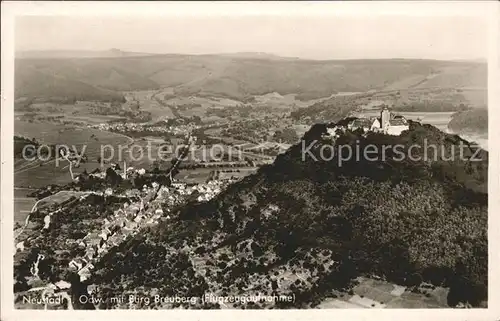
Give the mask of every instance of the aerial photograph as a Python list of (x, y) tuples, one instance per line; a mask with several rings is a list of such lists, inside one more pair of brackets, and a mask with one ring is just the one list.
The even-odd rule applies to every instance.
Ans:
[(172, 309), (372, 309), (488, 308), (488, 31), (486, 21), (474, 17), (348, 16), (171, 16), (167, 17), (40, 16), (28, 15), (15, 18), (14, 107), (14, 140), (13, 287), (15, 309), (40, 310)]

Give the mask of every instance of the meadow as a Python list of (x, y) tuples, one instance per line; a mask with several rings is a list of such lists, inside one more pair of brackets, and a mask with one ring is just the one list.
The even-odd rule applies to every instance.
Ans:
[[(101, 146), (110, 145), (117, 150), (119, 146), (126, 146), (134, 141), (126, 136), (120, 134), (102, 131), (95, 129), (61, 125), (49, 123), (32, 123), (19, 121), (15, 121), (14, 132), (15, 135), (29, 138), (35, 138), (40, 144), (55, 145), (65, 145), (72, 148), (74, 146), (80, 154), (83, 150), (83, 146), (85, 146), (86, 163), (81, 162), (79, 168), (74, 168), (74, 173), (79, 173), (86, 169), (89, 172), (100, 166), (97, 161), (101, 153)], [(40, 187), (50, 184), (63, 184), (71, 182), (71, 177), (67, 166), (68, 162), (63, 160), (58, 163), (53, 159), (47, 161), (38, 159), (32, 161), (23, 159), (16, 159), (14, 169), (14, 182), (15, 186), (29, 187)]]
[(35, 190), (34, 189), (20, 188), (15, 188), (14, 191), (14, 218), (13, 216), (14, 223), (24, 224), (25, 220), (36, 201), (36, 199), (32, 197), (28, 197), (27, 195)]
[(139, 108), (143, 111), (151, 113), (152, 122), (157, 122), (165, 119), (174, 118), (174, 114), (169, 107), (162, 103), (161, 99), (162, 95), (162, 90), (147, 90), (145, 91), (130, 91), (125, 93), (125, 97), (129, 103), (135, 101), (139, 103)]
[(397, 285), (385, 281), (372, 278), (360, 277), (356, 280), (360, 283), (354, 286), (350, 294), (344, 294), (326, 299), (317, 307), (321, 309), (340, 308), (438, 308), (447, 307), (447, 295), (449, 290), (441, 287), (428, 286), (425, 284), (418, 288), (419, 293), (412, 292), (410, 288)]
[(213, 171), (219, 171), (220, 173), (219, 179), (240, 178), (253, 174), (259, 168), (255, 167), (250, 167), (236, 168), (229, 167), (225, 168), (207, 168), (185, 169), (180, 170), (176, 177), (180, 181), (190, 184), (194, 184), (205, 183), (212, 175)]

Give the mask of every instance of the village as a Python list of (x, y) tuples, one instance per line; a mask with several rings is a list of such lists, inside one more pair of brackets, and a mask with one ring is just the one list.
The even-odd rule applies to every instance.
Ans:
[[(174, 214), (173, 209), (188, 201), (207, 202), (224, 190), (235, 179), (225, 179), (223, 180), (211, 180), (205, 183), (190, 185), (174, 180), (170, 186), (163, 186), (158, 183), (154, 182), (150, 186), (144, 185), (141, 191), (117, 196), (111, 188), (107, 188), (101, 195), (109, 197), (113, 196), (117, 197), (138, 198), (136, 202), (126, 202), (111, 215), (104, 218), (102, 226), (98, 229), (89, 232), (83, 237), (79, 239), (66, 239), (66, 246), (75, 245), (85, 254), (70, 259), (67, 269), (78, 274), (81, 283), (90, 279), (95, 265), (111, 248), (119, 245), (129, 237), (137, 234), (141, 229), (158, 224), (161, 221), (169, 221)], [(55, 304), (65, 302), (68, 309), (72, 309), (71, 302), (68, 292), (72, 285), (67, 279), (51, 283), (29, 289), (27, 294), (33, 294), (38, 298), (35, 302), (41, 302), (45, 304), (44, 309), (53, 309)], [(40, 262), (47, 258), (43, 254), (39, 254), (30, 268), (30, 283), (41, 283), (38, 273)], [(52, 217), (60, 213), (65, 207), (61, 205), (55, 212), (45, 208), (46, 213), (42, 213), (45, 217), (41, 233), (50, 230)], [(16, 244), (16, 253), (28, 250), (24, 243), (29, 243), (24, 240)], [(96, 286), (91, 284), (87, 289), (90, 296), (95, 290)], [(95, 193), (87, 193), (79, 198), (80, 201)]]
[(151, 135), (155, 133), (170, 134), (176, 136), (182, 136), (186, 135), (196, 129), (200, 128), (201, 126), (191, 123), (175, 125), (171, 125), (163, 124), (161, 125), (157, 124), (129, 122), (118, 122), (114, 123), (102, 123), (95, 125), (89, 125), (89, 127), (105, 131), (110, 131), (122, 133), (143, 133), (146, 135)]
[[(172, 172), (177, 169), (182, 161), (182, 157), (173, 164), (167, 175), (169, 184), (162, 184), (156, 181), (143, 185), (142, 190), (134, 189), (119, 193), (110, 186), (103, 191), (90, 191), (84, 192), (76, 191), (78, 198), (73, 196), (68, 200), (40, 209), (34, 206), (32, 212), (40, 211), (44, 224), (39, 233), (45, 233), (54, 228), (52, 222), (59, 215), (76, 201), (83, 201), (90, 195), (97, 195), (105, 198), (110, 197), (132, 199), (137, 201), (126, 202), (111, 214), (102, 219), (102, 224), (99, 228), (88, 232), (80, 239), (66, 239), (66, 246), (75, 246), (84, 254), (70, 259), (67, 269), (78, 274), (81, 283), (89, 280), (96, 263), (113, 247), (117, 246), (130, 237), (137, 234), (141, 229), (158, 224), (161, 221), (169, 221), (172, 217), (174, 208), (189, 201), (206, 202), (212, 199), (222, 191), (230, 184), (236, 181), (238, 177), (214, 175), (204, 183), (188, 184), (172, 177)], [(27, 292), (36, 293), (37, 301), (44, 303), (44, 309), (53, 308), (50, 303), (60, 303), (65, 300), (68, 309), (72, 309), (68, 294), (71, 284), (68, 280), (61, 280), (32, 288)], [(110, 164), (109, 170), (103, 171), (97, 168), (93, 173), (77, 175), (74, 179), (75, 184), (90, 178), (105, 181), (110, 174), (114, 180), (118, 177), (122, 180), (140, 177), (147, 177), (154, 180), (154, 177), (143, 168), (135, 169), (124, 162), (122, 168), (116, 164)], [(38, 254), (36, 260), (31, 264), (29, 282), (37, 284), (44, 283), (39, 276), (39, 266), (41, 261), (48, 259), (42, 254)], [(20, 236), (29, 222), (29, 215), (24, 226), (17, 235), (14, 254), (30, 250), (29, 246), (32, 235), (22, 241)], [(188, 131), (187, 142), (189, 146), (196, 140), (194, 136), (190, 136)], [(95, 287), (90, 285), (87, 290), (90, 295)]]

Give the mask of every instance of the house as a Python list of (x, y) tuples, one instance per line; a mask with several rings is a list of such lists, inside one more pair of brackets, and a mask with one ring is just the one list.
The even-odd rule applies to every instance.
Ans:
[(125, 214), (128, 216), (134, 216), (139, 212), (142, 210), (138, 205), (134, 204), (130, 206), (125, 210)]
[(99, 243), (100, 245), (102, 239), (100, 235), (98, 233), (94, 232), (93, 233), (89, 233), (84, 239), (87, 243), (88, 245), (93, 246), (99, 246)]
[(80, 276), (80, 281), (82, 282), (90, 278), (91, 277), (91, 273), (90, 268), (86, 266), (87, 267), (85, 267), (78, 271), (78, 275)]
[(371, 124), (370, 131), (380, 131), (381, 127), (380, 119), (375, 117), (371, 119)]
[(86, 251), (85, 256), (87, 259), (92, 260), (95, 256), (96, 252), (94, 248), (93, 247), (89, 247)]
[(18, 242), (16, 245), (16, 249), (15, 247), (16, 253), (19, 249), (20, 252), (23, 252), (25, 248), (24, 243), (24, 241), (20, 241), (22, 242)]
[(108, 247), (107, 245), (108, 244), (104, 243), (98, 248), (98, 254), (102, 254), (105, 250), (106, 252)]
[(76, 258), (71, 261), (70, 260), (69, 264), (68, 264), (70, 268), (73, 268), (77, 270), (80, 270), (88, 263), (87, 260), (86, 260), (82, 258)]
[(390, 119), (388, 123), (387, 130), (386, 128), (386, 133), (390, 135), (399, 135), (404, 131), (409, 129), (407, 122), (402, 119)]
[(121, 237), (118, 235), (116, 234), (112, 236), (108, 239), (108, 243), (110, 246), (111, 247), (119, 245), (121, 241)]
[(48, 216), (47, 214), (44, 218), (44, 222), (45, 224), (43, 228), (44, 229), (48, 229), (50, 225), (51, 221), (51, 218), (49, 213)]
[(185, 189), (186, 185), (185, 183), (175, 182), (174, 182), (170, 185), (173, 187), (180, 189)]
[(123, 217), (118, 217), (120, 218), (117, 218), (115, 222), (116, 222), (116, 227), (117, 225), (120, 229), (121, 228), (125, 226), (127, 221), (128, 221), (127, 219)]
[(78, 270), (79, 270), (83, 267), (81, 263), (74, 260), (73, 260), (71, 261), (70, 261), (68, 265), (70, 267), (68, 268), (72, 268)]
[(68, 289), (71, 287), (71, 283), (69, 283), (69, 282), (62, 280), (59, 281), (54, 284), (56, 285), (58, 289)]
[(133, 222), (129, 221), (128, 221), (125, 226), (124, 229), (129, 230), (133, 230), (137, 228), (138, 224), (138, 222), (132, 221)]
[(111, 235), (111, 230), (110, 232), (109, 228), (105, 227), (101, 232), (99, 235), (103, 240), (107, 240), (108, 236)]
[(87, 292), (91, 295), (95, 293), (97, 293), (97, 289), (98, 289), (96, 285), (94, 284), (90, 284), (92, 285), (88, 285), (87, 288)]

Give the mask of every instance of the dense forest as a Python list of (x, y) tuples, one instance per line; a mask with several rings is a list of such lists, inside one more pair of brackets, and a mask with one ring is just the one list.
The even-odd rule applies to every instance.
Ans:
[(313, 123), (324, 122), (334, 122), (339, 121), (345, 117), (351, 112), (356, 110), (361, 105), (369, 103), (370, 100), (373, 94), (354, 94), (356, 95), (337, 96), (314, 104), (306, 108), (299, 109), (291, 112), (290, 116), (295, 120), (299, 120), (303, 122)]
[(25, 157), (30, 158), (37, 156), (37, 151), (39, 154), (39, 156), (46, 157), (46, 156), (55, 155), (55, 150), (56, 146), (48, 144), (46, 148), (40, 148), (40, 143), (34, 138), (31, 139), (29, 138), (18, 136), (14, 136), (14, 158), (21, 158)]
[[(461, 301), (476, 306), (483, 306), (487, 299), (488, 274), (487, 217), (488, 196), (487, 189), (488, 153), (470, 146), (458, 136), (446, 134), (431, 126), (410, 122), (410, 129), (399, 136), (346, 132), (334, 140), (326, 134), (329, 124), (314, 125), (301, 141), (277, 158), (274, 164), (262, 168), (256, 173), (231, 186), (216, 198), (206, 203), (194, 203), (179, 210), (172, 221), (156, 226), (113, 249), (99, 262), (93, 282), (99, 285), (99, 292), (105, 296), (121, 295), (128, 292), (165, 295), (200, 296), (207, 291), (222, 295), (237, 295), (251, 290), (270, 295), (295, 294), (294, 304), (277, 303), (271, 306), (279, 308), (316, 306), (322, 299), (350, 290), (358, 276), (376, 275), (390, 282), (415, 288), (423, 282), (449, 289), (448, 304), (454, 306)], [(320, 155), (327, 146), (375, 146), (379, 147), (400, 145), (406, 154), (415, 143), (423, 146), (424, 141), (444, 148), (429, 154), (421, 149), (413, 149), (413, 156), (422, 156), (421, 160), (397, 159), (398, 154), (389, 149), (384, 159), (346, 157), (344, 150), (329, 160), (321, 160)], [(290, 284), (284, 283), (282, 275), (301, 274), (307, 276)], [(270, 307), (265, 302), (242, 304), (246, 308)], [(309, 158), (303, 159), (302, 145), (311, 146)], [(461, 145), (463, 158), (450, 158), (450, 153), (457, 152)], [(220, 306), (200, 303), (199, 308), (216, 308)], [(346, 159), (339, 167), (339, 158)]]
[(468, 132), (484, 133), (488, 133), (488, 112), (487, 108), (479, 108), (465, 111), (461, 111), (454, 114), (451, 120), (448, 125), (449, 128), (455, 132), (459, 133)]

